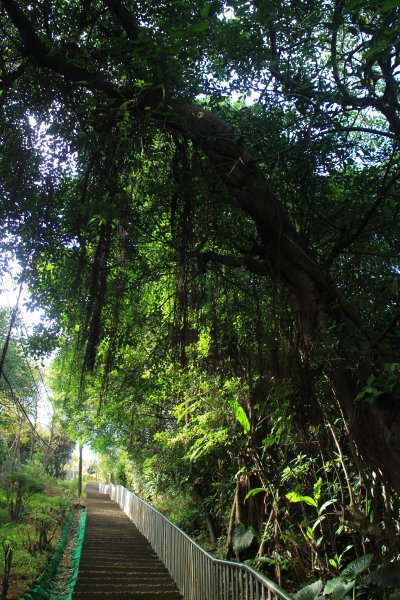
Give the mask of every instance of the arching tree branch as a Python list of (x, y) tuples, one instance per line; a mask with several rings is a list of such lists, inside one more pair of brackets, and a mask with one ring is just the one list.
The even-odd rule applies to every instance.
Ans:
[[(180, 134), (189, 139), (204, 152), (226, 186), (236, 208), (238, 203), (244, 212), (252, 219), (257, 230), (263, 250), (266, 270), (284, 286), (305, 347), (315, 353), (322, 338), (329, 331), (337, 352), (336, 358), (329, 364), (324, 364), (325, 372), (331, 381), (358, 448), (374, 467), (380, 469), (395, 489), (400, 490), (400, 404), (395, 394), (379, 397), (373, 404), (354, 402), (357, 395), (373, 369), (381, 369), (379, 348), (369, 364), (361, 365), (356, 374), (353, 363), (366, 349), (370, 349), (369, 338), (352, 318), (328, 273), (319, 266), (299, 233), (289, 219), (284, 208), (270, 187), (265, 176), (245, 146), (241, 138), (225, 120), (197, 105), (181, 99), (164, 98), (162, 89), (156, 86), (143, 93), (133, 86), (129, 90), (122, 89), (105, 75), (71, 61), (60, 49), (41, 39), (14, 0), (2, 0), (4, 7), (13, 23), (20, 33), (26, 55), (32, 57), (35, 63), (63, 76), (73, 84), (107, 96), (116, 108), (124, 104), (133, 119), (150, 122), (161, 130)], [(121, 5), (117, 2), (108, 2), (109, 6), (118, 19), (122, 18)], [(80, 62), (87, 65), (87, 55), (82, 53)], [(137, 35), (136, 27), (131, 23), (131, 35)]]

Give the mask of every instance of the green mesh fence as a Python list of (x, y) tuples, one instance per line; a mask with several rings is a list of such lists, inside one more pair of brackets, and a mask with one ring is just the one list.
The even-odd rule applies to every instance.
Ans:
[[(74, 587), (77, 577), (86, 520), (86, 510), (82, 510), (77, 524), (74, 527), (73, 520), (73, 511), (71, 510), (58, 543), (45, 571), (35, 583), (34, 587), (24, 594), (19, 600), (51, 600), (56, 598), (59, 600), (71, 600)], [(69, 555), (68, 566), (61, 564), (68, 542), (72, 545)]]

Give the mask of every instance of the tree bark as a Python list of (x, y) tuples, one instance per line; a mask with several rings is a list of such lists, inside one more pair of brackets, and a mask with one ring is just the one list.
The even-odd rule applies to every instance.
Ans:
[(200, 484), (194, 483), (193, 486), (193, 491), (194, 495), (198, 502), (202, 510), (206, 523), (209, 535), (210, 543), (212, 544), (216, 544), (217, 538), (217, 534), (215, 525), (209, 510), (204, 502)]
[(225, 556), (227, 560), (231, 559), (234, 555), (233, 550), (233, 536), (236, 519), (236, 515), (237, 509), (236, 507), (237, 503), (237, 483), (236, 487), (230, 515), (227, 532), (226, 548), (225, 552), (226, 552)]

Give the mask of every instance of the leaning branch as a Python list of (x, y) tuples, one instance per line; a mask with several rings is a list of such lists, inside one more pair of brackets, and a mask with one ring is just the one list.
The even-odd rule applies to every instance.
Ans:
[(374, 348), (378, 346), (387, 335), (391, 333), (396, 326), (400, 319), (400, 311), (398, 311), (395, 315), (394, 317), (380, 334), (373, 340), (371, 344), (371, 348)]
[[(230, 193), (239, 201), (241, 208), (253, 219), (261, 240), (270, 272), (287, 286), (293, 300), (295, 311), (309, 337), (319, 324), (326, 321), (325, 306), (336, 303), (337, 297), (334, 285), (316, 263), (290, 221), (283, 206), (278, 200), (259, 167), (244, 145), (241, 138), (228, 123), (217, 115), (198, 106), (183, 100), (164, 100), (162, 89), (155, 87), (141, 93), (136, 89), (122, 92), (119, 88), (88, 68), (77, 67), (61, 51), (55, 52), (39, 38), (32, 25), (13, 0), (1, 0), (11, 20), (20, 32), (26, 53), (33, 57), (37, 63), (67, 77), (70, 81), (94, 91), (105, 93), (118, 104), (128, 100), (131, 116), (142, 120), (148, 116), (159, 128), (182, 135), (201, 148), (221, 177)], [(118, 8), (118, 3), (112, 2), (113, 8)]]
[(219, 264), (231, 267), (232, 268), (244, 268), (249, 271), (264, 276), (271, 274), (266, 264), (247, 257), (236, 257), (229, 255), (225, 255), (215, 252), (209, 251), (207, 252), (195, 252), (194, 254), (198, 261), (201, 270), (204, 270), (208, 263)]
[(140, 29), (138, 25), (131, 12), (127, 10), (125, 6), (118, 0), (105, 0), (105, 3), (121, 26), (126, 32), (130, 39), (135, 40), (139, 40)]
[(378, 135), (382, 137), (386, 137), (393, 140), (397, 140), (398, 136), (396, 134), (386, 131), (374, 128), (365, 127), (357, 126), (338, 126), (340, 127), (323, 130), (313, 135), (313, 139), (332, 133), (353, 132), (368, 133), (366, 134)]
[(83, 68), (71, 63), (62, 49), (55, 50), (55, 44), (44, 41), (37, 35), (30, 21), (20, 9), (14, 0), (1, 0), (2, 3), (9, 17), (13, 24), (20, 33), (23, 44), (24, 53), (28, 56), (34, 57), (36, 63), (40, 66), (49, 68), (55, 72), (66, 77), (69, 80), (93, 91), (102, 92), (111, 98), (117, 98), (121, 99), (123, 96), (118, 88), (108, 82), (103, 75), (85, 68)]
[(35, 426), (32, 422), (25, 408), (15, 392), (13, 387), (10, 381), (6, 375), (3, 370), (3, 377), (6, 383), (9, 388), (11, 396), (17, 406), (24, 416), (26, 420), (31, 428), (33, 432), (43, 444), (49, 448), (49, 445), (44, 439), (38, 432)]
[[(132, 117), (142, 120), (147, 116), (159, 129), (183, 135), (201, 148), (223, 180), (230, 195), (255, 224), (263, 247), (264, 259), (271, 274), (283, 284), (304, 342), (312, 350), (316, 347), (316, 331), (325, 331), (335, 322), (338, 326), (337, 341), (340, 354), (337, 360), (325, 366), (336, 392), (358, 446), (374, 468), (379, 468), (396, 490), (400, 492), (400, 413), (398, 400), (395, 394), (378, 400), (372, 404), (355, 404), (354, 399), (360, 386), (350, 365), (356, 354), (354, 347), (355, 327), (360, 338), (357, 346), (364, 351), (368, 340), (341, 298), (328, 273), (322, 270), (314, 260), (306, 244), (289, 219), (284, 208), (271, 189), (264, 174), (230, 125), (217, 115), (184, 100), (164, 100), (160, 89), (154, 88), (142, 94), (133, 86), (129, 94), (123, 94), (118, 87), (90, 68), (77, 67), (56, 47), (53, 55), (50, 41), (45, 43), (37, 36), (30, 22), (19, 9), (15, 0), (2, 0), (3, 5), (22, 37), (25, 51), (40, 65), (47, 67), (64, 76), (72, 82), (96, 92), (103, 92), (118, 105), (128, 100)], [(371, 365), (361, 368), (361, 380), (371, 372)], [(82, 52), (81, 61), (88, 60)]]
[(5, 377), (3, 372), (4, 364), (8, 350), (9, 345), (11, 338), (13, 328), (15, 324), (16, 318), (18, 313), (18, 309), (23, 287), (23, 281), (22, 279), (19, 288), (17, 300), (15, 305), (12, 311), (8, 330), (7, 335), (5, 341), (3, 345), (2, 353), (0, 359), (0, 379), (2, 375)]

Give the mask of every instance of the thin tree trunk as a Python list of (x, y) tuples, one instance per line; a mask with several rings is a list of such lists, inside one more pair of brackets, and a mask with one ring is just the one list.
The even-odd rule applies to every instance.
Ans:
[(228, 525), (226, 545), (226, 559), (230, 559), (234, 556), (233, 547), (233, 534), (236, 522), (237, 500), (237, 484), (236, 486), (235, 493), (233, 501)]
[(210, 542), (216, 545), (217, 535), (214, 523), (210, 513), (205, 504), (200, 490), (202, 490), (198, 484), (193, 484), (193, 492), (201, 508), (206, 521), (206, 523), (209, 534)]
[(9, 546), (3, 546), (4, 554), (4, 567), (3, 572), (2, 591), (1, 600), (6, 600), (9, 587), (9, 583), (12, 564), (13, 558), (13, 549)]
[(78, 481), (78, 494), (79, 500), (81, 500), (82, 494), (82, 477), (83, 457), (82, 458), (83, 450), (83, 445), (79, 443), (79, 460)]

